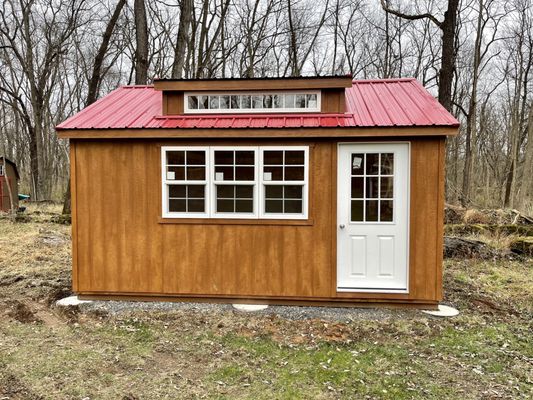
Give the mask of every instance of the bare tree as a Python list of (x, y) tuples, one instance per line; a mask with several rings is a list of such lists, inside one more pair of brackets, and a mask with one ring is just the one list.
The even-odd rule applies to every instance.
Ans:
[(147, 84), (148, 74), (148, 27), (145, 2), (144, 0), (134, 0), (134, 11), (136, 40), (135, 61), (135, 84), (142, 85)]

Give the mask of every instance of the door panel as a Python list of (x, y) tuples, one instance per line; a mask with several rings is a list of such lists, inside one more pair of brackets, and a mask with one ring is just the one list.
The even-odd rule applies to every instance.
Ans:
[(339, 144), (338, 161), (338, 186), (337, 190), (338, 214), (337, 291), (408, 292), (408, 208), (409, 182), (409, 143), (375, 143), (373, 144)]

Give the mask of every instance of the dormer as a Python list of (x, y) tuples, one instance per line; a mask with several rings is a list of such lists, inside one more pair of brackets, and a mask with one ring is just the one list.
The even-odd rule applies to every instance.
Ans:
[(181, 79), (158, 79), (154, 81), (154, 89), (163, 92), (162, 115), (229, 114), (263, 114), (346, 113), (345, 96), (345, 89), (352, 86), (352, 76), (336, 76), (331, 77), (259, 78), (238, 79), (233, 78), (189, 80)]

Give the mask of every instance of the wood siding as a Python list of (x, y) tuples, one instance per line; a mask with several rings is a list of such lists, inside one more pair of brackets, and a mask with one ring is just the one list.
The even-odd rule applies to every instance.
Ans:
[(255, 144), (310, 144), (310, 215), (307, 223), (252, 224), (233, 221), (198, 221), (183, 223), (161, 219), (160, 145), (187, 144), (228, 145), (227, 141), (192, 142), (172, 140), (167, 141), (145, 140), (72, 140), (73, 234), (74, 290), (81, 294), (204, 297), (301, 300), (312, 301), (358, 301), (432, 303), (441, 299), (442, 226), (444, 137), (411, 139), (410, 294), (336, 293), (336, 274), (336, 156), (337, 142), (332, 140), (288, 141), (239, 141), (238, 145)]

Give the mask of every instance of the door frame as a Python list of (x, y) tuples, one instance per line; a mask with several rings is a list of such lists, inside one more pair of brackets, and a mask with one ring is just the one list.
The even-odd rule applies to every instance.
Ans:
[[(410, 292), (411, 276), (411, 270), (410, 266), (411, 260), (410, 254), (411, 242), (410, 232), (411, 212), (411, 177), (412, 173), (411, 152), (411, 140), (391, 140), (377, 138), (377, 140), (351, 141), (342, 141), (336, 142), (335, 153), (332, 162), (333, 179), (334, 181), (332, 193), (333, 213), (332, 220), (333, 224), (332, 245), (333, 249), (332, 254), (333, 263), (332, 274), (332, 293), (334, 297), (343, 296), (355, 297), (359, 294), (365, 297), (371, 296), (374, 294), (379, 298), (379, 294), (392, 295), (397, 295), (401, 297), (409, 296)], [(340, 147), (344, 145), (366, 145), (369, 144), (407, 144), (408, 148), (407, 161), (407, 175), (406, 212), (407, 223), (406, 232), (406, 273), (407, 281), (405, 290), (383, 289), (343, 289), (339, 290), (337, 285), (338, 271), (338, 237), (339, 233), (338, 216), (339, 162)]]

